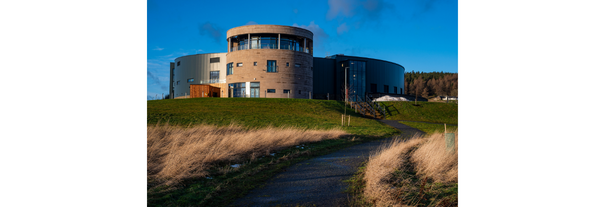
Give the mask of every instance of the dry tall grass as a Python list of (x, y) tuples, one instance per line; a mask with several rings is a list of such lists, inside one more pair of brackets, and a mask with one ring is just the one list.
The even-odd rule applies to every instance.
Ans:
[(148, 126), (147, 132), (148, 138), (147, 168), (148, 174), (148, 179), (164, 182), (169, 185), (183, 179), (208, 175), (207, 169), (219, 163), (240, 162), (256, 158), (260, 156), (267, 155), (272, 151), (302, 143), (315, 142), (328, 139), (335, 139), (347, 133), (339, 129), (325, 130), (306, 130), (291, 128), (268, 128), (249, 130), (233, 125), (226, 127), (221, 127), (202, 125), (187, 128), (165, 125), (163, 126)]
[[(406, 141), (396, 140), (387, 145), (383, 146), (372, 155), (367, 164), (364, 179), (366, 183), (364, 194), (369, 200), (377, 206), (406, 206), (395, 196), (403, 190), (393, 188), (392, 179), (393, 172), (400, 170), (411, 169), (417, 172), (416, 176), (420, 178), (429, 178), (436, 182), (446, 183), (447, 182), (452, 182), (456, 183), (458, 178), (458, 157), (457, 150), (453, 155), (446, 152), (445, 140), (442, 133), (435, 133), (425, 137), (416, 136)], [(400, 182), (409, 182), (409, 180), (401, 180)], [(455, 144), (458, 150), (457, 138)], [(456, 137), (459, 137), (456, 131)]]

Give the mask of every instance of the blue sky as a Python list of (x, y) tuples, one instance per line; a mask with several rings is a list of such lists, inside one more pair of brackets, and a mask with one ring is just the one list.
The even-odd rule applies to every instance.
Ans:
[(226, 31), (231, 28), (251, 24), (270, 24), (302, 27), (311, 30), (314, 34), (315, 48), (314, 57), (324, 57), (328, 55), (341, 54), (382, 59), (403, 65), (407, 72), (414, 70), (428, 72), (437, 71), (458, 72), (458, 2), (445, 0), (413, 0), (403, 1), (367, 0), (292, 1), (208, 1), (167, 1), (147, 0), (147, 93), (149, 98), (162, 93), (167, 94), (169, 90), (169, 63), (179, 56), (201, 53), (227, 52)]

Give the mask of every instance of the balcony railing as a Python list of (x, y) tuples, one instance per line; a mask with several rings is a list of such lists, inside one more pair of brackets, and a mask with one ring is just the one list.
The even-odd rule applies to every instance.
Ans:
[(217, 83), (226, 83), (226, 79), (209, 79), (211, 80), (204, 81), (200, 81), (200, 84), (204, 84)]
[[(231, 48), (232, 52), (234, 51), (252, 49), (278, 49), (278, 45), (276, 44), (262, 44), (258, 45), (251, 45), (249, 49), (248, 46), (249, 45), (242, 45), (234, 47)], [(296, 49), (292, 47), (289, 45), (282, 45), (281, 44), (280, 49), (286, 50), (290, 50), (302, 52), (309, 53), (309, 49), (298, 48)]]

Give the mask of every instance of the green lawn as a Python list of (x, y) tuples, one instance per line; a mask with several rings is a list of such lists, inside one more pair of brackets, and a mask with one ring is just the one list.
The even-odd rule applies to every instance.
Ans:
[(437, 123), (458, 124), (458, 104), (456, 103), (423, 102), (418, 102), (418, 106), (414, 106), (414, 102), (380, 102), (381, 106), (385, 108), (387, 120), (395, 120), (418, 121), (430, 122)]
[[(404, 121), (400, 121), (398, 122), (418, 129), (428, 134), (431, 134), (436, 132), (439, 133), (443, 133), (445, 129), (444, 125), (442, 124), (434, 124), (418, 122)], [(458, 127), (457, 126), (447, 125), (447, 129), (448, 133), (452, 133), (458, 129)]]
[[(147, 116), (148, 125), (168, 122), (172, 125), (178, 125), (185, 126), (199, 124), (207, 124), (223, 126), (233, 123), (242, 126), (252, 128), (259, 128), (269, 126), (294, 126), (298, 128), (314, 128), (321, 129), (340, 128), (341, 122), (341, 115), (344, 111), (344, 103), (339, 101), (327, 100), (260, 98), (195, 98), (191, 99), (175, 99), (148, 101)], [(399, 132), (397, 130), (383, 124), (376, 120), (363, 118), (359, 115), (354, 113), (354, 109), (347, 108), (347, 114), (351, 116), (351, 127), (341, 128), (350, 133), (356, 135), (382, 136)]]

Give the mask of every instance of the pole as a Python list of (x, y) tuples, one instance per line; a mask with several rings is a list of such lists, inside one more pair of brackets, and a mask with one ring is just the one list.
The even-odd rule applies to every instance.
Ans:
[(347, 90), (347, 71), (348, 67), (345, 67), (345, 101), (344, 114), (346, 117), (346, 111), (347, 95), (348, 95)]
[(327, 93), (327, 98), (329, 101), (329, 93)]
[(348, 125), (349, 127), (350, 125), (350, 116), (349, 114)]

